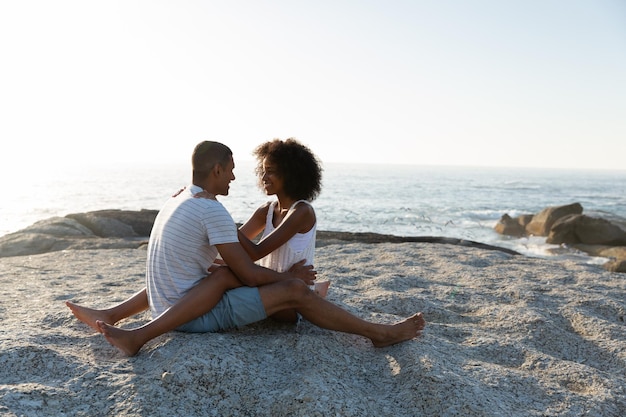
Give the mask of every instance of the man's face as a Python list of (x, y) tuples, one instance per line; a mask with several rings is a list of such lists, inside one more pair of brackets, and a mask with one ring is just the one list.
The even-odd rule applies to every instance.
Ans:
[(235, 166), (232, 156), (229, 161), (220, 171), (220, 175), (218, 180), (218, 184), (219, 190), (217, 194), (225, 196), (229, 194), (230, 182), (235, 180), (234, 170)]

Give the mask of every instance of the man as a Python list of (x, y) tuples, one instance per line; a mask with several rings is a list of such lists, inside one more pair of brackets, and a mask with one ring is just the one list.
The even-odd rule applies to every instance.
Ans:
[[(361, 335), (370, 339), (375, 346), (382, 347), (412, 339), (420, 335), (426, 323), (420, 312), (398, 323), (391, 325), (377, 324), (363, 320), (318, 296), (307, 287), (315, 278), (315, 271), (300, 264), (286, 272), (281, 273), (259, 266), (252, 261), (239, 242), (235, 223), (223, 205), (214, 198), (218, 195), (228, 195), (230, 183), (235, 179), (233, 172), (235, 166), (231, 150), (221, 143), (205, 141), (195, 147), (192, 158), (193, 184), (169, 200), (159, 212), (150, 237), (147, 262), (147, 297), (154, 319), (146, 325), (131, 330), (121, 329), (102, 321), (97, 321), (97, 326), (110, 343), (129, 356), (135, 355), (148, 340), (173, 329), (195, 332), (209, 332), (238, 327), (264, 319), (283, 310), (294, 309), (310, 322), (323, 328)], [(219, 268), (206, 277), (206, 272), (220, 254), (228, 268)], [(201, 191), (210, 198), (194, 198)]]

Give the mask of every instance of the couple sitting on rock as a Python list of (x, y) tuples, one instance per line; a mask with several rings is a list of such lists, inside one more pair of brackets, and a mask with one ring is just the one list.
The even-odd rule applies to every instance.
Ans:
[[(228, 194), (235, 166), (231, 150), (221, 143), (205, 141), (195, 147), (192, 157), (192, 184), (171, 197), (158, 213), (150, 237), (147, 254), (146, 287), (124, 302), (107, 309), (93, 309), (70, 302), (65, 302), (77, 318), (102, 333), (109, 342), (129, 357), (135, 355), (147, 341), (172, 330), (188, 332), (212, 332), (240, 327), (269, 317), (296, 322), (299, 316), (322, 328), (360, 335), (369, 338), (376, 347), (383, 347), (412, 339), (420, 335), (426, 324), (422, 314), (418, 313), (395, 324), (378, 324), (361, 319), (325, 299), (329, 282), (315, 283), (316, 273), (312, 265), (315, 246), (316, 216), (310, 203), (321, 191), (321, 166), (315, 155), (305, 146), (293, 139), (282, 141), (278, 139), (261, 144), (255, 151), (259, 183), (268, 195), (276, 195), (277, 200), (261, 206), (239, 230), (228, 212), (215, 197)], [(114, 326), (118, 321), (149, 309), (153, 319), (143, 326), (132, 329), (124, 329)], [(262, 232), (259, 243), (251, 241)]]

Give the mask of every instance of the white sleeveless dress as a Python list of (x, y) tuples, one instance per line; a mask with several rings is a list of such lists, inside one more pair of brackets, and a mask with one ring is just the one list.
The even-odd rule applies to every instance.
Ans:
[[(306, 259), (305, 265), (312, 265), (314, 261), (317, 221), (308, 232), (295, 234), (292, 238), (280, 247), (257, 261), (258, 264), (267, 268), (280, 272), (286, 271), (294, 264), (302, 259)], [(266, 223), (262, 238), (263, 239), (275, 229), (273, 222), (274, 209), (278, 201), (274, 201), (269, 205), (266, 219)], [(305, 200), (298, 200), (289, 208), (288, 215), (295, 207), (299, 203), (311, 204)]]

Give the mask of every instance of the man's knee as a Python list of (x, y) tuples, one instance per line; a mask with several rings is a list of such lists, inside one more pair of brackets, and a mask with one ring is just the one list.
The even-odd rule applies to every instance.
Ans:
[(296, 279), (290, 279), (292, 280), (283, 281), (287, 292), (295, 299), (301, 299), (305, 297), (309, 296), (313, 293), (308, 286), (302, 280)]
[(272, 316), (278, 312), (288, 309), (296, 309), (301, 308), (307, 305), (309, 300), (311, 300), (314, 294), (303, 281), (296, 279), (291, 280), (287, 280), (259, 287), (261, 298), (267, 315)]

